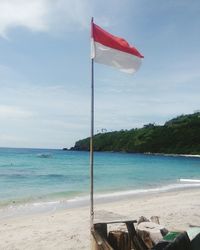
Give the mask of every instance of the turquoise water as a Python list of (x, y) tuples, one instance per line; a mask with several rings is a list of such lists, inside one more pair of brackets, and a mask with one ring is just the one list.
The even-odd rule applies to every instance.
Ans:
[[(68, 151), (41, 149), (18, 149), (0, 148), (0, 206), (18, 204), (22, 204), (41, 201), (43, 202), (88, 199), (89, 189), (89, 152)], [(200, 158), (159, 156), (136, 154), (110, 153), (100, 153), (95, 153), (94, 173), (95, 177), (94, 183), (95, 189), (95, 193), (97, 197), (108, 197), (152, 191), (156, 192), (178, 188), (200, 186), (199, 184), (187, 184), (179, 182), (179, 178), (200, 179)]]

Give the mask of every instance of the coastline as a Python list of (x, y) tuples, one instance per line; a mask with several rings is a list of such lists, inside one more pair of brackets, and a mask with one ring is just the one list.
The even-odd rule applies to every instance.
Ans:
[[(2, 166), (1, 170), (0, 215), (0, 219), (26, 214), (43, 213), (71, 208), (87, 206), (89, 204), (88, 159), (88, 154), (78, 152), (74, 153), (69, 152), (64, 153), (53, 150), (49, 153), (53, 156), (49, 158), (38, 158), (38, 154), (44, 154), (44, 151), (20, 150), (14, 150), (8, 152), (4, 150), (2, 159), (9, 164)], [(106, 202), (131, 199), (137, 196), (142, 196), (166, 191), (196, 187), (200, 187), (200, 182), (189, 182), (193, 179), (200, 179), (199, 172), (199, 158), (194, 159), (188, 158), (183, 159), (179, 158), (171, 157), (150, 156), (141, 154), (134, 155), (116, 154), (107, 154), (101, 153), (96, 156), (97, 163), (95, 176), (97, 177), (95, 185), (95, 203), (100, 204)], [(23, 155), (25, 166), (21, 162), (21, 157)], [(18, 189), (16, 193), (16, 189), (16, 185)], [(60, 166), (59, 168), (54, 166)]]
[[(10, 218), (1, 219), (0, 224), (1, 236), (0, 249), (12, 250), (15, 249), (28, 249), (32, 250), (41, 249), (48, 250), (58, 249), (62, 250), (67, 249), (71, 250), (79, 249), (88, 250), (90, 242), (89, 229), (89, 208), (87, 204), (86, 206), (71, 208), (58, 211), (53, 211), (46, 213), (23, 215)], [(140, 215), (148, 218), (153, 215), (160, 216), (160, 223), (167, 227), (170, 230), (178, 229), (185, 230), (191, 225), (200, 225), (200, 202), (199, 198), (200, 194), (200, 188), (196, 188), (194, 189), (186, 189), (160, 193), (156, 193), (143, 196), (130, 197), (126, 199), (98, 204), (94, 207), (97, 215), (99, 210), (104, 216), (108, 213), (110, 217), (114, 213), (134, 219), (138, 219)]]
[[(200, 158), (200, 154), (183, 154), (167, 153), (161, 153), (145, 152), (136, 152), (120, 151), (106, 151), (94, 150), (94, 152), (107, 153), (117, 153), (134, 154), (139, 154), (157, 156), (161, 156), (178, 157), (187, 157), (196, 158)], [(79, 152), (89, 152), (89, 150), (82, 150), (84, 149), (79, 150), (71, 149), (66, 149), (64, 148), (59, 150), (76, 152), (78, 151)]]
[[(81, 208), (89, 206), (90, 199), (89, 195), (79, 195), (72, 197), (58, 197), (55, 199), (51, 199), (49, 196), (49, 199), (31, 200), (18, 203), (13, 203), (6, 205), (5, 204), (0, 206), (0, 220), (10, 218), (20, 217), (24, 215), (29, 215), (42, 214), (60, 211), (67, 209), (77, 208)], [(189, 181), (185, 183), (185, 182), (182, 183), (177, 181), (177, 183), (172, 183), (168, 185), (164, 186), (160, 186), (148, 188), (127, 190), (117, 190), (113, 192), (109, 191), (108, 192), (100, 193), (96, 192), (94, 195), (94, 202), (99, 205), (109, 203), (116, 202), (120, 202), (138, 198), (139, 197), (143, 198), (148, 197), (152, 197), (156, 195), (166, 194), (181, 191), (179, 192), (190, 190), (200, 189), (200, 181), (194, 183)]]

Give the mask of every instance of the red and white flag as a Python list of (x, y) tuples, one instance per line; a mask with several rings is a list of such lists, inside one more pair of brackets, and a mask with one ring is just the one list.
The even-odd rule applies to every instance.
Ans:
[(112, 66), (119, 69), (120, 70), (127, 73), (132, 73), (136, 72), (139, 68), (141, 64), (143, 56), (140, 53), (137, 49), (129, 45), (127, 41), (122, 38), (117, 37), (111, 34), (104, 30), (100, 27), (92, 22), (92, 48), (91, 57), (93, 58), (95, 62)]

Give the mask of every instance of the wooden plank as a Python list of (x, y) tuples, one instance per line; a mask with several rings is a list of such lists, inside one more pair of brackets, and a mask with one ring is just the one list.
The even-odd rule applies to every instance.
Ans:
[(108, 236), (108, 240), (111, 246), (116, 250), (131, 250), (131, 243), (130, 238), (127, 232), (121, 231), (117, 230), (119, 231), (110, 231)]
[(92, 250), (114, 250), (110, 245), (108, 242), (107, 235), (107, 224), (105, 223), (99, 223), (94, 225), (94, 231), (92, 233), (93, 237), (92, 244)]

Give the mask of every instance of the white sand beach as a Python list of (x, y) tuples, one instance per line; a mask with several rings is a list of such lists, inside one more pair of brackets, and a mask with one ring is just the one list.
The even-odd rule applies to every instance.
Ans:
[[(0, 249), (3, 250), (37, 250), (54, 250), (52, 249), (60, 250), (81, 249), (86, 250), (90, 249), (89, 218), (89, 207), (80, 207), (77, 208), (39, 214), (33, 214), (4, 219), (0, 220)], [(185, 230), (191, 225), (200, 225), (200, 189), (199, 189), (182, 190), (165, 193), (161, 193), (147, 196), (137, 197), (122, 201), (95, 205), (96, 210), (101, 210), (103, 213), (110, 212), (111, 217), (113, 212), (114, 213), (126, 216), (133, 219), (137, 219), (142, 215), (148, 218), (153, 215), (156, 215), (160, 217), (160, 223), (170, 230), (178, 229)]]

